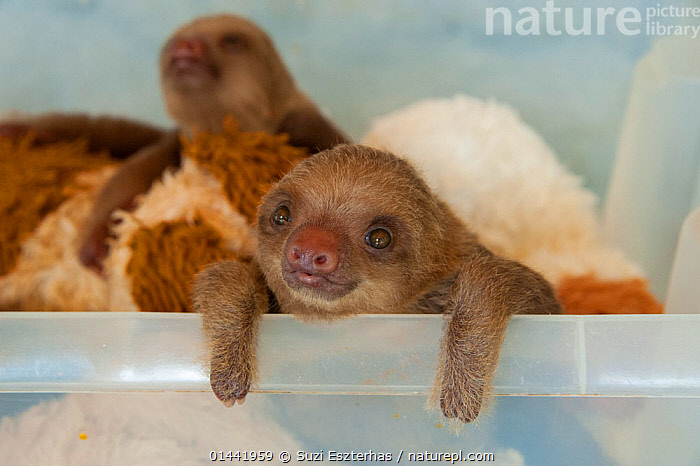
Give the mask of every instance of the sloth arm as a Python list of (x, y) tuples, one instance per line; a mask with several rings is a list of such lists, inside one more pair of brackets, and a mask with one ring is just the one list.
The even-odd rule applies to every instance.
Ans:
[(218, 262), (208, 266), (195, 277), (192, 296), (193, 311), (202, 314), (203, 329), (210, 357), (210, 384), (217, 397), (227, 406), (233, 406), (236, 402), (242, 404), (249, 389), (257, 374), (257, 360), (256, 355), (258, 330), (261, 316), (269, 309), (269, 297), (267, 287), (260, 271), (255, 263), (246, 263), (236, 260)]
[(442, 342), (435, 386), (443, 414), (449, 418), (457, 418), (464, 422), (471, 422), (479, 414), (484, 398), (489, 396), (498, 361), (500, 349), (510, 317), (515, 314), (558, 314), (562, 312), (551, 286), (539, 274), (520, 264), (495, 255), (482, 246), (477, 245), (457, 274), (449, 290), (446, 313), (450, 314)]
[(134, 120), (103, 115), (97, 116), (75, 113), (48, 113), (24, 119), (10, 120), (0, 122), (0, 135), (12, 137), (20, 137), (31, 131), (36, 135), (36, 143), (45, 144), (61, 141), (67, 141), (83, 138), (87, 139), (90, 151), (108, 150), (113, 157), (120, 159), (126, 158), (143, 148), (160, 140), (167, 133), (164, 129)]
[(177, 131), (171, 131), (163, 135), (160, 139), (137, 152), (122, 163), (115, 174), (111, 177), (103, 187), (86, 220), (81, 229), (79, 254), (82, 263), (90, 267), (100, 271), (102, 262), (107, 254), (106, 238), (109, 234), (109, 226), (112, 214), (116, 209), (130, 209), (136, 196), (147, 191), (155, 179), (159, 178), (164, 171), (170, 166), (177, 167), (180, 163), (180, 143)]

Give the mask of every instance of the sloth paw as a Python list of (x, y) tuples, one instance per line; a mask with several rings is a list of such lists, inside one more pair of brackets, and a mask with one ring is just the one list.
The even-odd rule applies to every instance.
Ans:
[(210, 384), (214, 393), (221, 402), (227, 407), (231, 407), (237, 403), (242, 405), (250, 387), (250, 378), (249, 374), (240, 373), (232, 376), (230, 370), (217, 370), (212, 367), (210, 378)]
[(448, 418), (456, 418), (465, 423), (472, 422), (478, 415), (481, 408), (483, 396), (483, 390), (465, 383), (460, 383), (454, 381), (443, 383), (440, 393), (440, 407), (444, 416)]
[(97, 228), (90, 233), (80, 248), (79, 253), (79, 258), (82, 264), (100, 274), (103, 274), (103, 263), (108, 253), (107, 240), (109, 233), (107, 225), (104, 225)]

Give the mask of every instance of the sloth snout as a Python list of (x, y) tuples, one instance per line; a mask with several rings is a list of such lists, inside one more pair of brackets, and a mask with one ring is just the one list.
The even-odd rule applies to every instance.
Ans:
[(200, 39), (193, 37), (186, 38), (180, 38), (174, 41), (171, 46), (171, 55), (173, 58), (180, 59), (186, 58), (190, 59), (201, 58), (204, 54), (205, 45)]
[(332, 274), (337, 270), (340, 260), (340, 254), (339, 250), (340, 240), (334, 232), (322, 228), (306, 226), (301, 228), (294, 234), (287, 246), (286, 257), (289, 265), (297, 271), (311, 275), (319, 275), (323, 276)]

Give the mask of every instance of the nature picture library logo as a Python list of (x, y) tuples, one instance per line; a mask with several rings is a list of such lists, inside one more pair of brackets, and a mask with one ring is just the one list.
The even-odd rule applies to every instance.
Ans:
[(696, 39), (700, 32), (700, 6), (678, 6), (658, 3), (654, 6), (642, 8), (626, 6), (620, 1), (617, 6), (597, 7), (568, 6), (570, 2), (548, 0), (541, 9), (531, 6), (517, 7), (521, 2), (511, 1), (512, 6), (487, 7), (485, 13), (486, 35), (516, 35), (520, 36), (557, 35), (585, 36), (618, 33), (629, 36), (644, 34), (651, 36), (689, 36)]

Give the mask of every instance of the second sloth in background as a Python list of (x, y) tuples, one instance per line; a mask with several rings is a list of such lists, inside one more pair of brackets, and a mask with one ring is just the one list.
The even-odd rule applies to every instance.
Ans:
[[(190, 135), (196, 130), (220, 132), (226, 116), (233, 116), (243, 131), (261, 131), (290, 134), (290, 144), (317, 152), (349, 140), (331, 121), (324, 117), (312, 101), (299, 90), (268, 35), (252, 22), (233, 15), (217, 15), (199, 18), (177, 30), (163, 45), (159, 61), (162, 93), (168, 112), (184, 133)], [(105, 185), (81, 233), (80, 259), (84, 264), (99, 270), (107, 252), (106, 242), (112, 211), (131, 208), (135, 196), (146, 191), (168, 166), (179, 166), (181, 149), (177, 131), (168, 131), (135, 121), (107, 116), (91, 117), (87, 115), (51, 113), (28, 119), (0, 123), (0, 135), (18, 136), (34, 131), (40, 144), (86, 136), (91, 150), (107, 149), (117, 158), (127, 158), (118, 171)]]

